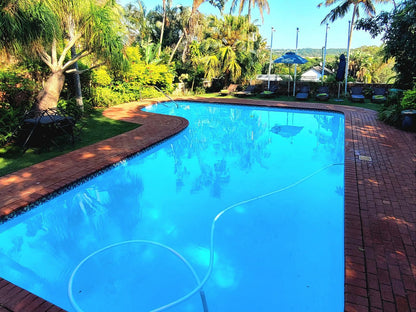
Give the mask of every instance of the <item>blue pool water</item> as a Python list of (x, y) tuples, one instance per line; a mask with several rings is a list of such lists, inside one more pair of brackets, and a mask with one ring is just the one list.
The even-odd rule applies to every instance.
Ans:
[[(173, 103), (161, 104), (146, 108), (150, 112), (181, 116), (190, 120), (189, 128), (161, 144), (42, 204), (28, 212), (0, 225), (0, 276), (70, 311), (150, 311), (174, 301), (195, 289), (198, 283), (189, 268), (175, 252), (185, 257), (201, 282), (210, 270), (211, 229), (214, 218), (224, 211), (215, 223), (212, 271), (203, 287), (208, 311), (343, 311), (344, 275), (344, 167), (344, 117), (339, 113), (179, 102), (177, 108)], [(205, 311), (198, 291), (194, 295), (168, 311)]]

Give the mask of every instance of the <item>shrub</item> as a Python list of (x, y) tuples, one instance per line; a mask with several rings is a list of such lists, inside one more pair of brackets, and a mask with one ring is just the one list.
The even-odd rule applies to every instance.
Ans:
[(401, 101), (403, 96), (403, 91), (396, 89), (390, 91), (387, 97), (386, 103), (382, 105), (382, 106), (378, 114), (379, 119), (383, 121), (388, 124), (395, 126), (399, 126), (401, 119), (401, 112), (403, 109), (401, 105)]
[(154, 88), (149, 86), (144, 86), (141, 90), (141, 94), (142, 98), (151, 98), (160, 97), (164, 95), (162, 94)]
[(196, 87), (194, 91), (194, 94), (197, 95), (205, 94), (206, 93), (205, 88), (201, 87)]
[(123, 98), (120, 93), (112, 90), (111, 88), (107, 87), (96, 87), (93, 91), (93, 102), (94, 106), (99, 107), (108, 107), (119, 104), (123, 103)]
[(2, 146), (8, 142), (12, 137), (21, 123), (24, 115), (32, 106), (37, 89), (36, 83), (30, 79), (28, 73), (18, 68), (8, 68), (0, 71), (0, 146)]
[(21, 107), (14, 108), (13, 106), (8, 103), (0, 102), (0, 146), (5, 145), (13, 136), (20, 125), (25, 112)]
[(3, 70), (5, 71), (0, 71), (0, 101), (6, 102), (15, 108), (24, 106), (25, 107), (30, 107), (34, 100), (36, 91), (37, 91), (36, 83), (30, 79), (26, 77), (24, 72), (14, 72), (7, 70)]
[(93, 71), (92, 78), (92, 83), (96, 86), (109, 86), (112, 82), (112, 78), (108, 73), (107, 68), (104, 66)]
[(137, 83), (141, 86), (148, 85), (154, 85), (163, 90), (169, 93), (173, 91), (173, 82), (174, 78), (173, 69), (169, 66), (164, 64), (158, 63), (146, 63), (142, 58), (138, 47), (128, 47), (126, 53), (128, 58), (131, 64), (129, 70), (124, 75), (124, 81), (127, 83)]
[(403, 97), (401, 101), (401, 106), (403, 110), (412, 109), (416, 109), (416, 84), (412, 90), (408, 90), (403, 93)]
[[(83, 112), (76, 102), (75, 98), (68, 100), (60, 99), (57, 106), (58, 108), (63, 110), (66, 114), (72, 117), (76, 120), (79, 120), (82, 116)], [(84, 110), (85, 108), (85, 103), (84, 104)]]

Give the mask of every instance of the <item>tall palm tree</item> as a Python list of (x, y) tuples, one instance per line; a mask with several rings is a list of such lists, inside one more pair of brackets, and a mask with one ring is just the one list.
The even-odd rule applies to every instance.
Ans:
[(157, 56), (159, 57), (161, 53), (163, 38), (165, 25), (166, 23), (166, 0), (163, 0), (163, 4), (162, 7), (163, 11), (163, 15), (161, 29), (159, 44), (159, 47)]
[(239, 14), (240, 16), (245, 6), (248, 5), (248, 11), (247, 15), (248, 17), (248, 21), (250, 24), (251, 16), (251, 9), (255, 7), (257, 5), (259, 9), (262, 20), (262, 22), (264, 21), (263, 14), (264, 9), (268, 15), (270, 12), (269, 5), (267, 0), (233, 0), (231, 6), (230, 11), (230, 15), (236, 8), (238, 3), (240, 3), (239, 8)]
[[(346, 78), (348, 75), (348, 69), (350, 49), (353, 31), (356, 20), (360, 15), (360, 8), (364, 9), (367, 15), (372, 16), (376, 14), (374, 3), (387, 3), (392, 1), (390, 0), (327, 0), (319, 4), (318, 7), (324, 5), (327, 7), (332, 5), (336, 3), (340, 4), (333, 9), (332, 9), (322, 21), (321, 24), (327, 23), (328, 21), (333, 22), (339, 18), (343, 18), (349, 11), (352, 6), (353, 10), (350, 26), (347, 51), (347, 55)], [(345, 91), (347, 87), (345, 83)]]
[(184, 49), (182, 55), (182, 61), (185, 62), (187, 56), (189, 51), (189, 47), (191, 43), (194, 39), (200, 15), (198, 10), (201, 4), (208, 1), (212, 5), (217, 8), (222, 12), (224, 6), (225, 0), (193, 0), (190, 17), (189, 16), (188, 24), (185, 30), (185, 35), (186, 41)]
[(124, 8), (125, 12), (124, 15), (125, 22), (129, 35), (129, 39), (128, 46), (136, 42), (140, 45), (149, 41), (150, 33), (150, 29), (146, 11), (143, 2), (139, 0), (137, 2), (137, 6), (131, 3), (127, 4)]

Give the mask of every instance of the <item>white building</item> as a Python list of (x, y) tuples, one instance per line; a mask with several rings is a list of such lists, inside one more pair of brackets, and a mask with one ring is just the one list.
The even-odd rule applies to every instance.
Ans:
[[(267, 74), (259, 74), (261, 75), (257, 75), (256, 79), (258, 80), (265, 81), (269, 81), (269, 75)], [(270, 77), (270, 82), (281, 81), (282, 79), (279, 75), (271, 74)]]
[[(301, 81), (305, 81), (316, 82), (321, 81), (322, 77), (322, 66), (315, 66), (313, 67), (302, 74), (300, 79)], [(334, 72), (327, 68), (325, 68), (324, 73), (325, 76), (328, 76), (334, 74)]]

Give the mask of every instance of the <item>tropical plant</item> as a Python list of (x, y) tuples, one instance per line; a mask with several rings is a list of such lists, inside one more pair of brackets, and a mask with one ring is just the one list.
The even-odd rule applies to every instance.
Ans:
[(131, 3), (127, 4), (124, 8), (124, 22), (127, 28), (128, 34), (128, 45), (136, 44), (141, 45), (145, 43), (149, 42), (151, 34), (151, 30), (147, 16), (147, 13), (145, 9), (142, 1), (137, 1), (137, 6)]
[(388, 124), (395, 126), (399, 126), (401, 119), (401, 112), (403, 109), (401, 103), (403, 96), (403, 92), (397, 89), (394, 91), (389, 92), (386, 103), (382, 105), (379, 111), (378, 115), (379, 119), (383, 121)]
[[(251, 79), (256, 73), (260, 72), (261, 68), (260, 60), (263, 56), (262, 52), (265, 46), (265, 42), (258, 36), (251, 36), (257, 33), (257, 27), (248, 23), (248, 18), (241, 16), (224, 15), (222, 19), (212, 16), (209, 19), (209, 23), (205, 35), (205, 40), (200, 44), (199, 48), (200, 52), (203, 57), (199, 57), (205, 68), (205, 76), (207, 79), (218, 78), (224, 78), (225, 85), (234, 82), (242, 81)], [(248, 48), (253, 46), (253, 50)]]
[(360, 82), (369, 83), (391, 83), (392, 79), (394, 79), (395, 74), (392, 68), (394, 64), (394, 59), (385, 59), (384, 56), (382, 47), (374, 47), (363, 47), (353, 50), (350, 57), (349, 70), (350, 76)]
[[(198, 25), (200, 20), (203, 19), (203, 15), (200, 14), (198, 10), (202, 3), (206, 2), (206, 0), (193, 0), (192, 6), (189, 18), (186, 26), (184, 30), (184, 35), (186, 39), (184, 49), (182, 55), (182, 61), (184, 62), (186, 61), (190, 45), (194, 39), (197, 32)], [(221, 13), (224, 6), (225, 0), (208, 0), (209, 3), (220, 10)]]
[[(374, 3), (384, 3), (391, 2), (391, 0), (326, 0), (318, 5), (319, 8), (323, 5), (327, 6), (331, 6), (336, 3), (340, 4), (333, 9), (332, 9), (322, 21), (321, 24), (327, 23), (328, 21), (333, 22), (339, 18), (343, 18), (349, 11), (352, 6), (353, 11), (350, 25), (348, 42), (347, 55), (349, 55), (350, 51), (352, 37), (354, 26), (355, 28), (356, 19), (360, 17), (360, 8), (364, 9), (367, 15), (372, 16), (376, 14)], [(347, 66), (349, 61), (347, 60)], [(347, 68), (348, 71), (348, 65)]]
[[(6, 5), (0, 6), (2, 16), (8, 16), (9, 23), (1, 25), (1, 34), (7, 33), (6, 38), (11, 34), (15, 35), (11, 43), (3, 45), (10, 53), (21, 54), (27, 51), (33, 57), (39, 57), (49, 68), (51, 73), (42, 90), (37, 97), (36, 108), (41, 109), (56, 107), (65, 82), (65, 74), (78, 71), (72, 68), (75, 63), (81, 59), (89, 56), (92, 63), (96, 65), (104, 63), (121, 67), (123, 63), (123, 41), (124, 31), (121, 21), (120, 8), (114, 0), (103, 1), (93, 0), (22, 0), (18, 1), (6, 0)], [(26, 22), (39, 24), (39, 33), (25, 32)], [(71, 49), (76, 46), (80, 52), (68, 56)]]
[(409, 109), (415, 109), (416, 111), (416, 83), (412, 90), (408, 90), (404, 91), (402, 100), (401, 101), (401, 105), (402, 109), (406, 110)]
[(416, 50), (416, 1), (405, 1), (400, 4), (391, 12), (383, 12), (376, 17), (360, 20), (357, 25), (359, 29), (363, 29), (367, 31), (374, 37), (383, 34), (382, 40), (385, 42), (384, 48), (385, 58), (395, 58), (394, 68), (398, 74), (397, 81), (402, 88), (412, 88), (416, 75), (416, 56), (412, 51)]
[(264, 9), (268, 15), (270, 12), (269, 5), (267, 0), (233, 0), (231, 4), (230, 13), (231, 14), (234, 12), (238, 4), (239, 3), (240, 3), (238, 12), (240, 16), (243, 10), (246, 5), (248, 6), (248, 13), (247, 13), (249, 24), (251, 20), (251, 9), (254, 8), (257, 4), (262, 20), (263, 21), (264, 21), (263, 14)]
[(32, 103), (34, 98), (34, 94), (38, 87), (34, 81), (28, 77), (28, 73), (20, 68), (13, 67), (8, 67), (8, 68), (0, 70), (0, 146), (3, 146), (11, 138), (21, 122), (22, 117), (29, 108)]

